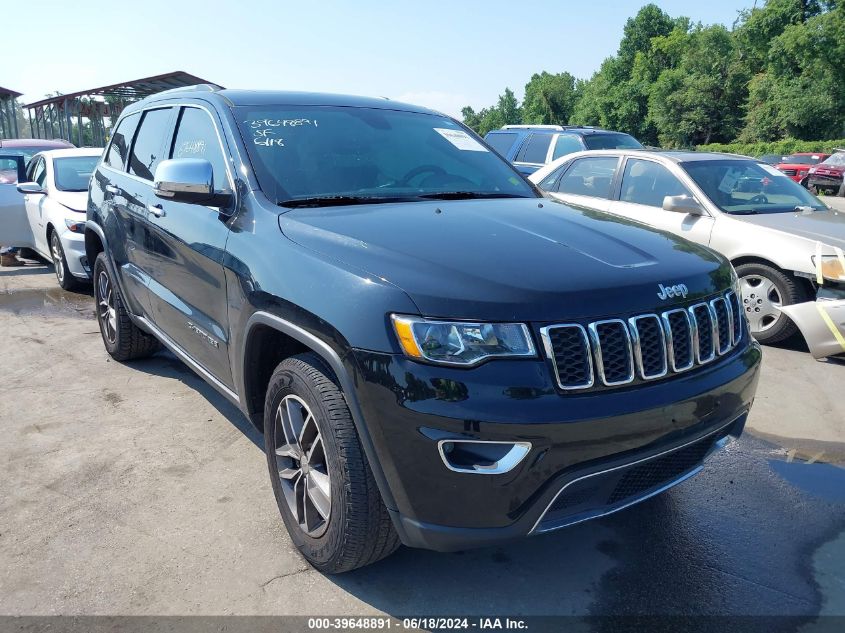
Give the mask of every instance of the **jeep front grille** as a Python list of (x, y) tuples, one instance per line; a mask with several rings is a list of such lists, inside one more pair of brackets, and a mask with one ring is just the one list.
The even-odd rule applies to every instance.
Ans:
[(677, 308), (657, 314), (642, 314), (626, 319), (606, 319), (585, 324), (565, 323), (540, 328), (547, 357), (551, 360), (559, 387), (565, 390), (591, 389), (596, 383), (609, 387), (628, 384), (637, 379), (648, 381), (679, 373), (710, 362), (732, 350), (742, 337), (742, 316), (738, 299), (733, 290), (712, 300), (694, 304), (685, 309)]

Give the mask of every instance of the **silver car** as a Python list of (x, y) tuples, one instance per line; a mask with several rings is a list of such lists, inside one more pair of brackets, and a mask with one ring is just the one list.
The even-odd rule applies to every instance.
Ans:
[(762, 343), (780, 342), (796, 333), (798, 326), (788, 315), (794, 312), (786, 306), (825, 301), (817, 319), (829, 323), (822, 313), (836, 301), (845, 299), (845, 214), (833, 210), (771, 165), (744, 156), (680, 151), (610, 150), (577, 152), (554, 162), (531, 175), (529, 179), (555, 198), (569, 203), (622, 216), (678, 235), (721, 252), (733, 262), (739, 277), (743, 304), (753, 335)]

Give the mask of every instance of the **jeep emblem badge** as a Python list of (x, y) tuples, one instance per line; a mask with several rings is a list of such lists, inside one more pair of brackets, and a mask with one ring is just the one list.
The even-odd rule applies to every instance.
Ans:
[(658, 284), (660, 290), (656, 295), (662, 300), (669, 298), (681, 296), (686, 299), (688, 293), (688, 289), (685, 284), (679, 284), (671, 286), (665, 286), (662, 284)]

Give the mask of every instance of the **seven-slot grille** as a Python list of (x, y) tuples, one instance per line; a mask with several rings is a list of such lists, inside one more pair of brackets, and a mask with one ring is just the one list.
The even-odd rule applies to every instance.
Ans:
[(598, 381), (607, 387), (628, 384), (638, 377), (644, 380), (653, 380), (709, 362), (733, 349), (742, 337), (742, 316), (738, 299), (733, 290), (712, 300), (666, 311), (660, 314), (641, 314), (625, 320), (619, 319), (600, 320), (587, 324), (568, 323), (544, 327), (541, 332), (546, 352), (553, 364), (558, 385), (565, 390), (589, 389)]

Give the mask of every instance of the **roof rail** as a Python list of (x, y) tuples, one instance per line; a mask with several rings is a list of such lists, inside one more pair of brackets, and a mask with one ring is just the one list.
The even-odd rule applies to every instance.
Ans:
[(509, 124), (504, 126), (500, 129), (544, 129), (561, 131), (567, 128), (565, 127), (567, 126), (555, 125), (539, 124), (535, 125), (527, 124)]
[(155, 93), (159, 95), (177, 92), (189, 92), (193, 91), (202, 92), (216, 92), (225, 88), (215, 84), (207, 83), (203, 84), (198, 84), (189, 86), (177, 87)]
[(563, 131), (573, 129), (599, 129), (594, 126), (580, 125), (565, 125), (543, 124), (509, 124), (504, 126), (500, 129), (533, 129), (546, 130)]

